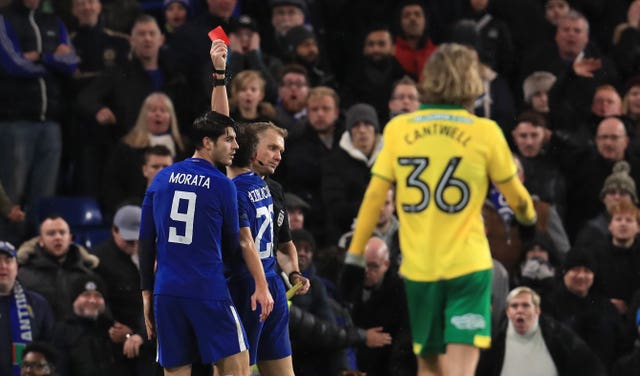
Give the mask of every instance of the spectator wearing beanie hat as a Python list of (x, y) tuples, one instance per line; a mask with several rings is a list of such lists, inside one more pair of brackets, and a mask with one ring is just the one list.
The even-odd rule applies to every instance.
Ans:
[(60, 357), (58, 367), (59, 375), (94, 375), (103, 376), (120, 374), (125, 371), (112, 355), (112, 344), (109, 334), (109, 329), (112, 321), (104, 315), (107, 310), (104, 298), (105, 289), (101, 280), (93, 276), (86, 276), (75, 279), (72, 283), (70, 289), (73, 305), (73, 315), (57, 325), (54, 334), (54, 343), (59, 352)]
[(324, 51), (320, 51), (318, 40), (314, 32), (306, 26), (302, 25), (290, 29), (285, 35), (285, 39), (287, 55), (285, 58), (287, 63), (297, 63), (302, 65), (307, 69), (311, 86), (328, 86), (337, 89), (337, 82), (331, 72), (330, 72), (323, 55)]
[(74, 314), (80, 317), (96, 320), (99, 315), (104, 314), (106, 307), (104, 300), (105, 291), (103, 283), (101, 279), (95, 276), (82, 276), (75, 280), (72, 284), (70, 295), (73, 305), (73, 310)]
[(268, 27), (262, 25), (260, 29), (261, 42), (261, 46), (267, 54), (270, 54), (280, 59), (284, 59), (287, 54), (287, 44), (286, 35), (290, 29), (299, 26), (305, 25), (306, 21), (307, 8), (305, 0), (272, 0), (268, 2), (270, 9), (270, 21)]
[(187, 21), (191, 11), (190, 0), (164, 0), (163, 4), (163, 8), (165, 19), (165, 23), (164, 27), (165, 33), (168, 37), (172, 34)]
[(272, 13), (272, 23), (276, 33), (282, 35), (286, 34), (291, 28), (305, 24), (305, 16), (308, 12), (308, 8), (306, 4), (305, 0), (270, 0), (270, 5)]
[(291, 230), (302, 229), (304, 228), (304, 220), (305, 212), (311, 209), (310, 205), (298, 196), (292, 193), (288, 192), (285, 195), (285, 202), (287, 211), (289, 218), (289, 225)]
[(593, 287), (597, 271), (597, 260), (585, 249), (575, 248), (567, 254), (567, 258), (564, 264), (562, 278), (551, 293), (542, 296), (545, 313), (568, 326), (577, 333), (600, 358), (607, 368), (610, 368), (614, 360), (632, 348), (631, 336), (625, 333), (626, 329), (622, 320), (609, 300)]
[(622, 195), (627, 194), (629, 195), (633, 203), (637, 204), (638, 202), (636, 187), (635, 183), (629, 174), (630, 172), (630, 166), (628, 162), (624, 161), (619, 161), (614, 165), (612, 174), (606, 178), (600, 194), (600, 199), (605, 200), (605, 204), (608, 208), (610, 205), (605, 199), (605, 195), (613, 193), (617, 193)]
[(629, 163), (625, 161), (619, 161), (613, 167), (613, 172), (605, 180), (600, 193), (600, 200), (604, 205), (604, 209), (595, 217), (587, 222), (583, 228), (579, 231), (575, 242), (575, 246), (582, 247), (596, 247), (605, 246), (609, 232), (608, 228), (610, 220), (609, 210), (615, 205), (623, 202), (631, 204), (638, 203), (635, 180), (629, 175), (630, 169)]
[(286, 47), (290, 58), (297, 58), (305, 59), (305, 62), (313, 62), (312, 58), (317, 57), (310, 54), (298, 54), (297, 50), (300, 45), (310, 43), (314, 44), (316, 56), (318, 53), (317, 40), (314, 32), (304, 25), (296, 26), (290, 29), (285, 35)]
[(324, 162), (322, 172), (322, 185), (323, 201), (327, 210), (327, 232), (329, 244), (335, 244), (341, 235), (350, 230), (370, 178), (370, 169), (382, 147), (382, 140), (379, 133), (380, 127), (376, 111), (371, 105), (360, 103), (350, 107), (346, 115), (346, 130), (342, 135), (338, 148), (333, 149)]
[(544, 71), (536, 71), (528, 76), (523, 83), (523, 95), (525, 103), (532, 109), (541, 114), (549, 114), (549, 107), (548, 94), (552, 87), (556, 81), (556, 77), (552, 73)]

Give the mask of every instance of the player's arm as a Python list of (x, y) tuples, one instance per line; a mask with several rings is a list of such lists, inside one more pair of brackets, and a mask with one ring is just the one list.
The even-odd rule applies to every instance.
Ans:
[(364, 268), (365, 263), (363, 254), (367, 242), (370, 238), (374, 230), (389, 189), (391, 188), (391, 182), (377, 175), (372, 175), (370, 182), (366, 191), (358, 213), (355, 231), (345, 260), (345, 264), (354, 265)]
[(142, 295), (144, 312), (144, 316), (148, 339), (151, 340), (155, 335), (155, 326), (153, 312), (153, 299), (154, 281), (155, 277), (154, 273), (156, 256), (157, 251), (156, 246), (156, 232), (155, 230), (152, 193), (148, 191), (145, 196), (142, 208), (142, 212), (139, 241), (139, 261)]
[(355, 231), (346, 256), (339, 282), (339, 287), (344, 298), (348, 300), (351, 299), (364, 279), (364, 270), (365, 266), (364, 251), (367, 242), (370, 238), (373, 232), (383, 206), (386, 199), (387, 193), (391, 186), (391, 182), (377, 175), (372, 176), (360, 207), (357, 218)]
[(296, 291), (296, 295), (306, 294), (310, 287), (310, 281), (301, 274), (298, 263), (297, 250), (292, 240), (285, 242), (280, 242), (278, 245), (278, 251), (276, 254), (277, 261), (280, 267), (287, 275), (291, 284), (294, 285), (299, 282), (302, 282), (302, 287)]
[(517, 169), (515, 164), (513, 155), (509, 148), (502, 132), (499, 127), (496, 125), (488, 129), (489, 144), (494, 146), (490, 149), (488, 171), (489, 176), (498, 189), (505, 197), (509, 205), (513, 209), (517, 221), (524, 225), (531, 225), (536, 223), (536, 214), (530, 194), (528, 192), (517, 176)]
[(532, 225), (536, 223), (536, 214), (531, 196), (519, 179), (515, 175), (505, 181), (499, 182), (494, 182), (499, 191), (504, 195), (509, 205), (513, 209), (517, 221), (524, 225)]
[(269, 290), (261, 260), (255, 247), (255, 243), (249, 227), (241, 227), (239, 233), (239, 240), (242, 256), (255, 282), (255, 290), (251, 297), (251, 308), (255, 311), (257, 307), (257, 302), (261, 307), (260, 321), (266, 319), (273, 307), (274, 302)]
[[(215, 82), (219, 80), (225, 81), (225, 73), (214, 73), (214, 83), (211, 98), (211, 110), (229, 117), (230, 112), (227, 92), (225, 84), (221, 82)], [(223, 41), (218, 39), (212, 42), (212, 45), (210, 50), (210, 54), (213, 65), (214, 71), (224, 72), (226, 68), (227, 53), (228, 51), (227, 47)]]

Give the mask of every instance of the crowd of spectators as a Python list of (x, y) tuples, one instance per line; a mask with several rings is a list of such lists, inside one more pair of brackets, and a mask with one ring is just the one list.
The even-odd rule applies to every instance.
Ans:
[[(344, 290), (341, 275), (343, 259), (372, 165), (382, 145), (385, 123), (394, 116), (419, 110), (422, 67), (439, 44), (456, 42), (476, 51), (485, 90), (469, 110), (496, 121), (512, 148), (522, 181), (533, 196), (539, 221), (533, 230), (518, 225), (498, 190), (488, 192), (483, 214), (495, 266), (493, 303), (496, 349), (483, 353), (478, 374), (504, 374), (521, 367), (519, 355), (505, 350), (517, 343), (516, 351), (526, 351), (525, 337), (546, 341), (548, 351), (537, 355), (541, 372), (554, 367), (559, 374), (625, 374), (640, 362), (640, 258), (638, 194), (640, 167), (640, 0), (583, 1), (569, 0), (69, 0), (1, 0), (0, 5), (0, 327), (0, 375), (20, 374), (18, 353), (10, 350), (38, 340), (32, 350), (45, 368), (60, 375), (114, 374), (145, 375), (154, 373), (154, 342), (146, 340), (139, 296), (136, 230), (143, 193), (159, 170), (192, 154), (188, 128), (198, 115), (210, 109), (212, 75), (207, 32), (219, 25), (229, 34), (228, 88), (232, 118), (241, 122), (270, 121), (288, 131), (282, 162), (273, 177), (283, 185), (302, 273), (313, 281), (310, 294), (293, 298), (291, 331), (297, 375), (331, 375), (345, 370), (362, 371), (370, 375), (415, 375), (402, 287), (398, 266), (402, 261), (392, 190), (378, 221), (375, 236), (366, 250), (367, 268), (357, 292)], [(97, 198), (111, 233), (110, 240), (89, 250), (75, 243), (65, 217), (37, 218), (39, 200), (58, 195)], [(15, 333), (19, 325), (11, 318), (22, 298), (31, 308), (28, 342)], [(45, 343), (54, 344), (60, 353), (56, 355)], [(579, 363), (593, 354), (594, 363)], [(509, 288), (529, 287), (506, 294)]]

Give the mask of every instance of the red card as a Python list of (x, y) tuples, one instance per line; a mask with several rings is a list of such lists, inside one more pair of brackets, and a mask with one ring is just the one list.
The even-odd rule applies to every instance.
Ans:
[(227, 46), (231, 43), (230, 42), (227, 35), (220, 25), (209, 32), (208, 35), (212, 42), (218, 39), (222, 40)]

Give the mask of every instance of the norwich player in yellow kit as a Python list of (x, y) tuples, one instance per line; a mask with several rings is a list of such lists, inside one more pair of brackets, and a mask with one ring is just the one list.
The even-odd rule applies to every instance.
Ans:
[(416, 112), (395, 117), (385, 128), (383, 147), (372, 169), (372, 177), (358, 215), (357, 226), (346, 260), (347, 268), (364, 267), (363, 251), (375, 225), (389, 188), (396, 184), (396, 204), (400, 225), (400, 242), (403, 258), (400, 271), (405, 278), (414, 349), (418, 359), (418, 375), (473, 375), (479, 356), (479, 348), (490, 347), (490, 305), (492, 261), (481, 215), (481, 208), (487, 194), (490, 180), (503, 192), (521, 224), (534, 224), (536, 217), (531, 198), (517, 177), (515, 164), (502, 132), (495, 122), (475, 116), (467, 110), (484, 90), (478, 74), (477, 58), (468, 48), (454, 44), (442, 44), (431, 56), (424, 69), (422, 86), (425, 108)]

